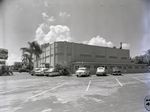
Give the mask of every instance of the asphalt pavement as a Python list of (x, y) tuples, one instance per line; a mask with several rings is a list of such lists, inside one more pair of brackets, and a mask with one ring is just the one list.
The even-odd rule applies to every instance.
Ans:
[(76, 77), (75, 75), (69, 76), (58, 76), (54, 77), (38, 76), (32, 76), (27, 73), (19, 73), (15, 72), (13, 76), (0, 76), (0, 112), (148, 112), (144, 106), (144, 100), (147, 95), (150, 95), (150, 73), (123, 74), (122, 76), (114, 76), (110, 75), (106, 76), (99, 76), (93, 75), (89, 77)]

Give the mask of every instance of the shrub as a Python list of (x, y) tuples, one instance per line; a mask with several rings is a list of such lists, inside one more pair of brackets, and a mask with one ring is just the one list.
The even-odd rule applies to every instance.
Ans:
[(58, 63), (60, 64), (56, 64), (55, 68), (59, 69), (61, 75), (64, 76), (71, 76), (72, 72), (71, 73), (71, 68), (70, 64), (66, 63)]
[(3, 65), (0, 70), (0, 75), (13, 75), (13, 72), (11, 70), (10, 71), (8, 67)]

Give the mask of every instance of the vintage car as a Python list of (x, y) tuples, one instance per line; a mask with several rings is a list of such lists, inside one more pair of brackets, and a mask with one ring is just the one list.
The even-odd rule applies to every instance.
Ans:
[(35, 75), (40, 76), (44, 76), (44, 72), (49, 69), (47, 68), (39, 68), (39, 69), (35, 71)]
[(29, 70), (24, 68), (22, 68), (18, 70), (19, 73), (24, 72), (29, 72)]
[(46, 76), (60, 76), (59, 69), (55, 68), (50, 68), (46, 70), (45, 69), (44, 74)]
[(121, 75), (122, 74), (121, 69), (117, 67), (113, 67), (112, 71), (112, 75)]
[(103, 75), (107, 75), (105, 67), (98, 67), (96, 73), (97, 76)]
[(77, 77), (84, 76), (90, 76), (90, 71), (85, 67), (79, 67), (77, 71), (76, 70), (76, 75)]
[(39, 68), (35, 68), (31, 71), (30, 72), (30, 73), (32, 76), (36, 74), (34, 73), (39, 70)]

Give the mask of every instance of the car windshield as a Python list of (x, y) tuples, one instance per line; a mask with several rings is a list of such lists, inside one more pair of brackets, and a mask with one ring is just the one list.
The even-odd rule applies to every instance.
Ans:
[(88, 68), (81, 67), (83, 68), (79, 68), (78, 70), (86, 70)]
[(40, 71), (40, 70), (44, 71), (48, 69), (49, 68), (40, 68), (36, 71)]
[(51, 69), (47, 70), (51, 72), (54, 71), (54, 68), (50, 68)]
[(121, 70), (117, 67), (114, 67), (113, 70), (118, 70), (116, 71)]
[(99, 67), (96, 69), (101, 70), (105, 69), (103, 68), (105, 67)]
[(39, 70), (39, 68), (34, 68), (35, 71)]

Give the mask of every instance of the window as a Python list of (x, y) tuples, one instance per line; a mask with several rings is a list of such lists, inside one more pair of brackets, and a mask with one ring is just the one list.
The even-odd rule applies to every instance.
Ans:
[(110, 70), (111, 69), (115, 66), (110, 66)]
[(77, 70), (79, 67), (80, 66), (75, 66), (75, 70)]
[(132, 69), (132, 66), (128, 66), (129, 69)]
[(96, 65), (95, 64), (94, 69), (96, 69), (100, 66)]
[(146, 68), (144, 67), (146, 66), (141, 66), (142, 69)]
[(126, 68), (126, 66), (123, 66), (124, 71)]
[(117, 57), (115, 56), (109, 56), (109, 58), (117, 59)]
[(90, 65), (84, 65), (84, 67), (87, 67), (85, 68), (90, 69)]
[(136, 66), (135, 65), (135, 69), (138, 69), (140, 67)]
[(91, 55), (87, 54), (80, 54), (81, 57), (91, 57)]
[(120, 66), (116, 66), (120, 69), (123, 67)]
[(105, 58), (105, 56), (97, 55), (94, 56), (97, 58)]
[(127, 57), (121, 57), (121, 59), (127, 59)]

